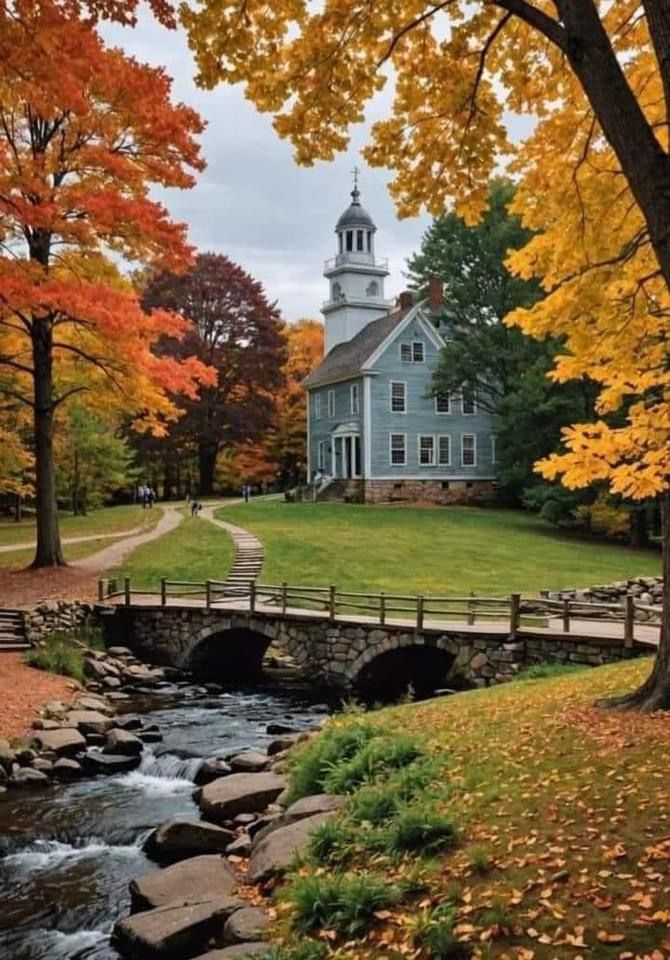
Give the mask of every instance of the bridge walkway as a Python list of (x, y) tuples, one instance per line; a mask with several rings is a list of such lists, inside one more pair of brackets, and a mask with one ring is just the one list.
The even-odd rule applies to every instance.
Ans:
[[(252, 604), (250, 596), (212, 597), (209, 603), (201, 598), (161, 596), (155, 593), (132, 593), (129, 606), (177, 608), (186, 610), (195, 608), (272, 617), (282, 616), (292, 620), (307, 620), (370, 627), (381, 626), (378, 616), (336, 613), (333, 617), (326, 611), (302, 607), (282, 606), (277, 602), (262, 602), (259, 598)], [(514, 635), (589, 642), (597, 646), (599, 641), (605, 644), (623, 645), (625, 641), (624, 621), (597, 621), (575, 618), (570, 619), (570, 629), (566, 631), (560, 618), (547, 617), (544, 625), (524, 626), (522, 621)], [(482, 637), (510, 637), (510, 621), (502, 619), (476, 623), (461, 619), (439, 619), (425, 618), (420, 629), (423, 634), (459, 633)], [(633, 644), (653, 649), (658, 646), (660, 626), (635, 623)], [(382, 626), (414, 632), (417, 628), (416, 618), (391, 617), (387, 615)], [(107, 598), (106, 603), (117, 605), (121, 601), (117, 598)]]

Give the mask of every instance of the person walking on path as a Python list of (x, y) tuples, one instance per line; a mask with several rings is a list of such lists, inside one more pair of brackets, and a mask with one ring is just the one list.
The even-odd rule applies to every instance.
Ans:
[(242, 492), (243, 498), (245, 503), (248, 503), (250, 498), (250, 487), (248, 484), (244, 484), (242, 488)]
[(148, 505), (149, 509), (152, 509), (156, 496), (155, 492), (153, 488), (149, 487), (147, 490), (147, 497)]

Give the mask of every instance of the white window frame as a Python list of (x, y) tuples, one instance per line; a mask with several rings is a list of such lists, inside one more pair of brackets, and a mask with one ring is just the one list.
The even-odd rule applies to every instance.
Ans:
[[(451, 415), (452, 410), (451, 405), (452, 396), (451, 392), (447, 391), (441, 393), (441, 395), (436, 394), (434, 398), (435, 414), (439, 416), (446, 416)], [(438, 401), (440, 398), (440, 396), (446, 396), (447, 402), (447, 410), (438, 410)]]
[(494, 466), (497, 462), (497, 452), (496, 448), (497, 442), (497, 438), (495, 434), (490, 434), (490, 444), (491, 462)]
[[(451, 434), (438, 434), (436, 437), (436, 443), (437, 465), (440, 466), (451, 466), (452, 448), (452, 439)], [(448, 457), (445, 461), (440, 458), (440, 440), (446, 439), (448, 443)]]
[(331, 419), (335, 417), (335, 406), (336, 402), (335, 399), (335, 390), (328, 390), (327, 395), (327, 402), (328, 418)]
[(350, 385), (350, 408), (351, 414), (359, 414), (360, 410), (359, 385), (356, 383)]
[(321, 406), (322, 408), (321, 399), (321, 394), (317, 392), (314, 396), (314, 420), (320, 420), (322, 413)]
[[(407, 434), (400, 432), (391, 432), (389, 435), (389, 463), (390, 467), (407, 466)], [(403, 463), (397, 463), (393, 461), (393, 437), (403, 437)]]
[(466, 412), (465, 406), (466, 400), (465, 395), (461, 394), (461, 412), (463, 416), (472, 416), (476, 415), (477, 411), (477, 406), (476, 397), (473, 391), (471, 400), (472, 404), (472, 410)]
[[(417, 440), (418, 451), (417, 449), (418, 463), (419, 467), (432, 467), (436, 465), (436, 439), (434, 434), (419, 434)], [(431, 440), (431, 458), (429, 462), (423, 462), (421, 457), (422, 449), (422, 440)]]
[[(412, 363), (424, 363), (426, 356), (426, 350), (425, 341), (421, 340), (413, 340), (411, 344), (412, 358)], [(421, 358), (417, 359), (415, 356), (415, 347), (421, 347)]]
[[(407, 409), (408, 405), (407, 400), (407, 382), (403, 381), (391, 380), (389, 386), (389, 409), (391, 413), (403, 415), (407, 414)], [(403, 401), (404, 405), (402, 410), (394, 410), (393, 405), (393, 388), (395, 386), (399, 385), (403, 387)]]
[[(461, 447), (460, 456), (461, 466), (464, 467), (469, 468), (477, 466), (477, 435), (473, 433), (461, 433)], [(473, 456), (473, 462), (467, 465), (464, 461), (464, 440), (467, 438), (472, 438), (473, 442), (472, 450)]]
[[(404, 341), (406, 342), (400, 342), (399, 347), (399, 356), (402, 363), (412, 363), (412, 354), (413, 354), (411, 342)], [(405, 350), (409, 355), (403, 358), (403, 350)]]

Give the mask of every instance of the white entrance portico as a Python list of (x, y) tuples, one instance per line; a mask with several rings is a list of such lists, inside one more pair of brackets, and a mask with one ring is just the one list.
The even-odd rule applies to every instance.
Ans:
[(361, 477), (361, 455), (360, 428), (357, 423), (353, 422), (340, 425), (331, 432), (331, 477), (344, 479), (357, 478)]

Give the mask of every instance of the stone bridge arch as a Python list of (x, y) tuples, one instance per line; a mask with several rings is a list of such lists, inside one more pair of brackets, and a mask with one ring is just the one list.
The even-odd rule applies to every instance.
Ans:
[(277, 640), (277, 625), (271, 621), (249, 622), (248, 618), (225, 618), (218, 622), (208, 623), (191, 633), (181, 652), (179, 667), (192, 672), (197, 679), (222, 682), (252, 680), (261, 676), (263, 660), (269, 646)]
[(462, 648), (454, 637), (404, 633), (388, 634), (366, 647), (347, 663), (344, 678), (347, 688), (367, 701), (396, 699), (406, 693), (410, 685), (418, 697), (424, 697), (446, 685)]

